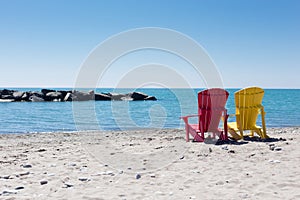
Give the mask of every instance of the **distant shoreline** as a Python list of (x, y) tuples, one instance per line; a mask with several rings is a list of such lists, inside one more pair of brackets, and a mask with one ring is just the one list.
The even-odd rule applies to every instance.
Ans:
[[(52, 131), (40, 132), (23, 132), (7, 133), (1, 133), (0, 131), (0, 136), (11, 135), (30, 135), (28, 136), (35, 134), (71, 134), (90, 133), (103, 133), (122, 132), (142, 131), (173, 131), (171, 130), (181, 131), (185, 130), (184, 127), (182, 128), (139, 128), (135, 128), (124, 130), (81, 130), (67, 131), (61, 130), (50, 132)], [(281, 131), (285, 132), (293, 130), (300, 130), (300, 125), (298, 126), (276, 127), (267, 127), (267, 134), (268, 132), (269, 131), (279, 133)]]
[[(79, 88), (73, 87), (36, 87), (38, 86), (30, 87), (26, 87), (20, 86), (22, 87), (0, 87), (0, 90), (7, 89), (35, 89), (39, 90), (44, 88), (57, 90), (58, 89), (68, 89), (73, 90), (71, 89), (82, 90), (102, 89), (117, 89), (115, 90), (122, 89), (128, 89), (132, 90), (141, 89), (167, 89), (165, 88), (157, 87), (133, 88), (127, 87), (95, 87), (97, 88), (91, 87), (83, 87)], [(300, 88), (276, 88), (266, 87), (262, 87), (263, 89), (270, 90), (300, 90)], [(205, 87), (199, 87), (181, 88), (176, 88), (177, 87), (173, 88), (166, 88), (168, 89), (205, 89)], [(222, 88), (229, 89), (238, 90), (243, 88), (245, 87), (224, 87)]]

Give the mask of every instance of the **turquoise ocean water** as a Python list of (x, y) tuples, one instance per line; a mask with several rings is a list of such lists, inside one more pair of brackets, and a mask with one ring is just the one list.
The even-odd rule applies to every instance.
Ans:
[[(158, 101), (112, 101), (64, 102), (24, 102), (0, 103), (0, 134), (7, 133), (20, 133), (49, 132), (87, 130), (112, 130), (144, 128), (184, 128), (182, 120), (178, 118), (184, 115), (197, 113), (197, 102), (196, 93), (202, 89), (153, 89), (147, 88), (135, 90), (157, 97)], [(300, 89), (266, 89), (263, 103), (266, 113), (266, 121), (267, 127), (281, 127), (300, 126), (299, 116), (300, 110)], [(235, 110), (234, 105), (234, 92), (239, 89), (228, 89), (230, 95), (226, 105), (229, 114), (234, 114)], [(107, 88), (105, 89), (97, 89), (97, 92), (115, 92), (126, 93), (134, 91), (133, 89), (120, 89), (116, 90)], [(10, 88), (21, 91), (36, 91), (41, 90), (38, 88)], [(60, 88), (60, 90), (66, 90), (69, 88)], [(230, 118), (229, 121), (234, 121), (234, 118)], [(258, 123), (261, 122), (259, 117)]]

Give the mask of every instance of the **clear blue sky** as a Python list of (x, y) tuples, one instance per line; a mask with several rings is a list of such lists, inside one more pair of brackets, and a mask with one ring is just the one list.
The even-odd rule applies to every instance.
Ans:
[[(186, 0), (179, 1), (173, 0), (90, 0), (85, 1), (67, 0), (0, 0), (0, 87), (72, 87), (81, 64), (92, 49), (105, 39), (120, 32), (135, 28), (146, 27), (159, 27), (173, 29), (189, 36), (203, 46), (214, 61), (222, 76), (225, 87), (234, 87), (238, 88), (255, 85), (267, 88), (300, 88), (300, 1), (296, 0)], [(202, 87), (202, 80), (198, 82), (194, 86)]]

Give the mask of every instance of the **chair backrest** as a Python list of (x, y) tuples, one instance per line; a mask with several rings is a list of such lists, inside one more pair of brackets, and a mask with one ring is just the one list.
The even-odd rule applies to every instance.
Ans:
[(261, 108), (262, 108), (262, 100), (264, 95), (264, 91), (262, 88), (256, 87), (249, 87), (235, 92), (236, 117), (237, 122), (237, 126), (239, 129), (246, 130), (252, 130), (254, 129), (256, 125), (256, 121)]
[(225, 111), (225, 105), (228, 98), (229, 94), (226, 90), (219, 88), (213, 88), (211, 89), (207, 89), (198, 93), (198, 112), (200, 116), (199, 119), (199, 128), (201, 132), (214, 132), (218, 130), (218, 127), (222, 116), (222, 112)]

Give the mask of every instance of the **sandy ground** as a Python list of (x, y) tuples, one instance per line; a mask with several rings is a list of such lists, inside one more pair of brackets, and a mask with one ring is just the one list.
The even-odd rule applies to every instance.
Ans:
[(268, 135), (273, 138), (265, 142), (247, 138), (243, 141), (215, 145), (213, 141), (203, 143), (185, 142), (185, 135), (184, 130), (144, 130), (121, 132), (90, 132), (68, 133), (52, 133), (5, 135), (0, 135), (0, 199), (157, 199), (300, 199), (300, 128), (283, 128), (279, 129), (268, 129)]

